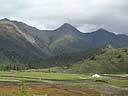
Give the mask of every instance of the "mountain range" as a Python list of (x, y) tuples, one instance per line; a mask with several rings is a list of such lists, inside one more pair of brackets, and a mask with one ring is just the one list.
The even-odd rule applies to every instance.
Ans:
[(101, 28), (93, 32), (88, 33), (84, 32), (85, 33), (80, 32), (77, 28), (74, 27), (70, 24), (66, 23), (54, 30), (40, 30), (34, 27), (28, 25), (22, 22), (15, 21), (5, 18), (0, 20), (0, 62), (2, 63), (6, 63), (10, 62), (15, 63), (21, 63), (26, 64), (35, 62), (40, 60), (43, 59), (49, 58), (54, 56), (58, 56), (63, 54), (67, 54), (76, 52), (80, 52), (89, 50), (106, 46), (106, 45), (110, 44), (115, 48), (119, 48), (128, 47), (128, 36), (124, 34), (117, 34), (113, 33)]

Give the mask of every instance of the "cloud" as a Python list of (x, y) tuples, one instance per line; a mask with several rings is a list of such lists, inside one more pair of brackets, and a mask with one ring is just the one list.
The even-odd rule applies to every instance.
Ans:
[(128, 0), (82, 0), (67, 0), (69, 1), (63, 0), (17, 0), (0, 0), (0, 5), (1, 3), (0, 10), (0, 18), (2, 18), (6, 17), (12, 19), (20, 20), (21, 21), (26, 22), (31, 25), (35, 26), (41, 29), (54, 29), (66, 22), (71, 24), (79, 29), (83, 32), (93, 31), (97, 29), (102, 27), (108, 30), (118, 33), (123, 33), (128, 34), (127, 21), (128, 23)]

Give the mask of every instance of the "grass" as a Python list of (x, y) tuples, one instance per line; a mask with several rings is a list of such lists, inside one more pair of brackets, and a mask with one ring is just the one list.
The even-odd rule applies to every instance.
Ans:
[(109, 84), (112, 85), (120, 87), (127, 87), (128, 89), (128, 80), (123, 80), (111, 79), (110, 81), (109, 79)]
[(6, 78), (4, 79), (8, 78), (12, 79), (10, 80), (21, 78), (36, 79), (41, 79), (44, 80), (42, 79), (46, 80), (44, 79), (55, 80), (76, 80), (80, 79), (80, 77), (87, 79), (91, 78), (89, 77), (91, 76), (80, 74), (74, 74), (60, 73), (51, 73), (37, 72), (2, 72), (1, 70), (0, 75), (0, 79), (4, 78), (2, 79)]
[(128, 74), (106, 74), (106, 76), (117, 77), (128, 77)]
[[(70, 87), (73, 88), (77, 87), (80, 88), (98, 88), (96, 87), (103, 84), (107, 85), (111, 85), (119, 87), (128, 88), (128, 80), (126, 79), (128, 75), (126, 74), (110, 74), (104, 75), (99, 78), (93, 78), (92, 79), (91, 74), (78, 74), (60, 73), (52, 73), (44, 72), (36, 71), (38, 72), (32, 71), (24, 72), (14, 71), (8, 72), (10, 71), (0, 71), (0, 82), (4, 81), (11, 82), (18, 82), (22, 80), (27, 81), (27, 80), (31, 81), (42, 82), (42, 84), (44, 84), (43, 82), (45, 82), (52, 85), (57, 84), (67, 86), (66, 88)], [(43, 92), (42, 94), (46, 92), (46, 93), (53, 94), (57, 94), (53, 96), (80, 96), (78, 95), (79, 94), (75, 95), (76, 93), (69, 92), (65, 90), (61, 89), (57, 89), (52, 87), (53, 88), (48, 88), (44, 87), (46, 88), (35, 88), (28, 91), (35, 92)], [(15, 87), (14, 90), (11, 88), (1, 88), (0, 91), (0, 96), (19, 96), (12, 93), (14, 92), (6, 93), (5, 89), (6, 90), (15, 91)], [(1, 93), (3, 89), (3, 91), (5, 91), (5, 93)], [(90, 96), (97, 96), (95, 95), (87, 95)], [(60, 93), (61, 95), (56, 95)], [(48, 96), (52, 96), (54, 95), (50, 95)], [(63, 93), (65, 95), (62, 95)], [(96, 94), (95, 92), (94, 94)], [(56, 93), (57, 92), (59, 93)]]
[[(0, 71), (0, 81), (19, 82), (18, 81), (22, 80), (35, 81), (46, 82), (52, 84), (59, 84), (61, 83), (69, 85), (74, 85), (84, 87), (91, 87), (96, 86), (100, 83), (104, 83), (106, 82), (102, 82), (103, 81), (105, 81), (109, 83), (107, 84), (113, 85), (119, 87), (128, 87), (128, 81), (127, 79), (123, 79), (115, 78), (117, 76), (124, 77), (122, 78), (127, 78), (128, 74), (108, 74), (104, 76), (102, 76), (99, 78), (92, 78), (90, 74), (87, 75), (83, 74), (77, 74), (61, 73), (51, 73), (45, 72), (47, 73), (43, 72), (24, 72), (14, 71), (10, 72), (6, 71)], [(96, 80), (100, 80), (101, 82), (96, 82)], [(83, 82), (79, 80), (84, 80)], [(65, 82), (60, 82), (62, 81), (67, 81)], [(79, 81), (77, 82), (74, 81)]]

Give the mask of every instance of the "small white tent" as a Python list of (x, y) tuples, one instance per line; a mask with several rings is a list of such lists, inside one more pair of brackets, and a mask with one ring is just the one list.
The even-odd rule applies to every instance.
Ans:
[(93, 78), (100, 78), (100, 75), (96, 74), (92, 75)]

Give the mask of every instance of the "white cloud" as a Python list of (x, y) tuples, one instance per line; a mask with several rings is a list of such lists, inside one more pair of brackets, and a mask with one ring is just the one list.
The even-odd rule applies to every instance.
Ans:
[(0, 0), (0, 5), (1, 3), (0, 10), (0, 18), (2, 18), (6, 17), (12, 19), (14, 19), (26, 22), (31, 25), (35, 26), (41, 29), (52, 29), (56, 28), (65, 22), (73, 24), (76, 27), (85, 32), (91, 30), (89, 31), (94, 30), (101, 27), (102, 26), (107, 29), (120, 33), (127, 33), (128, 35), (127, 21), (128, 23), (128, 0), (32, 0)]
[[(91, 32), (97, 30), (98, 26), (94, 25), (85, 24), (83, 25), (83, 24), (77, 28), (82, 32)], [(101, 27), (101, 26), (100, 25), (100, 27)]]

